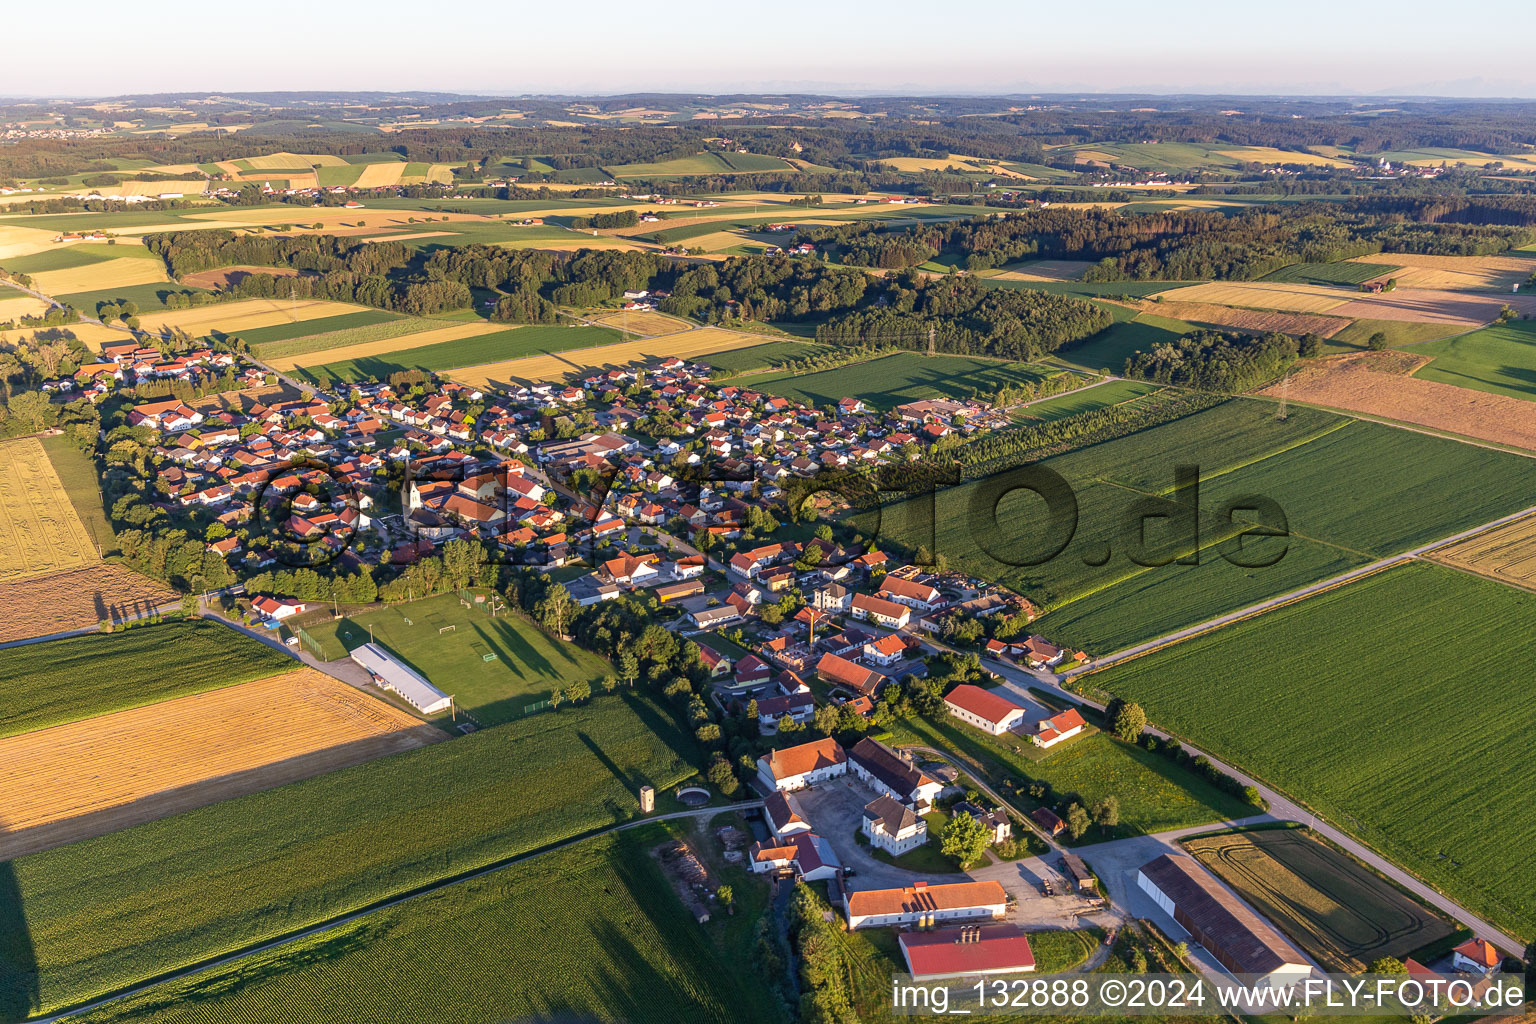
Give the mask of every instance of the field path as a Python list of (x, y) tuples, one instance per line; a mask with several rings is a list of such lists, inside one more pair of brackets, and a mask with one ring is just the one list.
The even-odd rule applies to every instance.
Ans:
[(479, 878), (607, 834), (625, 831), (660, 821), (702, 817), (763, 807), (762, 799), (658, 815), (600, 829), (533, 851), (515, 856), (425, 885), (402, 895), (378, 902), (283, 937), (234, 953), (185, 967), (85, 1004), (45, 1017), (29, 1019), (28, 1024), (56, 1024), (91, 1012), (143, 993), (163, 984), (190, 979), (346, 926), (379, 911), (403, 904), (418, 897)]

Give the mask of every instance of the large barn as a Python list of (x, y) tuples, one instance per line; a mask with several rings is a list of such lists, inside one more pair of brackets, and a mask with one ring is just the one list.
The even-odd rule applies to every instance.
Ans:
[(1189, 857), (1164, 854), (1139, 869), (1136, 884), (1188, 933), (1234, 975), (1254, 976), (1254, 983), (1283, 988), (1306, 978), (1312, 973), (1309, 963), (1281, 935)]

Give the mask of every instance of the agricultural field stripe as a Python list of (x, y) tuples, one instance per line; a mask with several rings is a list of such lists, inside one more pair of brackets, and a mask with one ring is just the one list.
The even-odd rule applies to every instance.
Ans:
[[(93, 1001), (66, 1008), (49, 1016), (29, 1019), (28, 1024), (57, 1024), (109, 1006), (169, 983), (191, 979), (347, 926), (381, 911), (405, 904), (423, 896), (492, 875), (513, 866), (607, 835), (667, 821), (714, 816), (723, 812), (720, 808), (704, 808), (663, 814), (594, 830), (422, 885), (402, 893), (283, 936), (218, 957), (177, 969)], [(764, 801), (759, 799), (731, 805), (730, 810), (746, 811), (763, 807)]]

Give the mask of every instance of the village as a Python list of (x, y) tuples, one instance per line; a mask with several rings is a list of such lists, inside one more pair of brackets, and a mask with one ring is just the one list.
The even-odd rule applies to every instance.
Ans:
[[(1092, 664), (1091, 656), (1030, 631), (1037, 609), (1027, 598), (973, 577), (841, 537), (825, 523), (814, 531), (796, 529), (788, 508), (822, 472), (861, 472), (918, 458), (947, 437), (975, 435), (1000, 423), (991, 409), (974, 402), (926, 398), (880, 413), (849, 397), (821, 410), (710, 379), (710, 368), (671, 357), (643, 368), (609, 370), (566, 383), (481, 388), (428, 378), (405, 386), (374, 382), (255, 404), (242, 412), (177, 398), (134, 404), (126, 421), (153, 434), (160, 507), (223, 526), (209, 546), (238, 576), (319, 556), (348, 572), (367, 566), (406, 566), (457, 539), (476, 539), (510, 562), (553, 575), (581, 608), (634, 595), (664, 627), (697, 643), (711, 682), (706, 699), (722, 714), (749, 715), (773, 749), (759, 758), (750, 785), (761, 795), (760, 834), (743, 856), (750, 871), (776, 881), (821, 883), (849, 929), (893, 928), (907, 968), (918, 979), (1035, 970), (1030, 935), (1042, 929), (1095, 929), (1109, 936), (1132, 919), (1166, 919), (1165, 932), (1198, 942), (1190, 960), (1201, 970), (1252, 975), (1281, 988), (1313, 975), (1320, 967), (1192, 859), (1153, 835), (1069, 849), (1065, 817), (1043, 804), (1021, 816), (1011, 801), (967, 775), (950, 752), (894, 747), (868, 735), (846, 749), (833, 737), (793, 743), (822, 714), (869, 719), (906, 680), (925, 678), (935, 657), (969, 649), (997, 673), (1054, 682), (1055, 673)], [(944, 694), (942, 715), (970, 730), (1047, 754), (1092, 729), (1076, 705), (1051, 703), (1016, 685), (997, 689), (965, 683)], [(82, 368), (75, 384), (96, 401), (141, 381), (205, 382), (218, 373), (249, 383), (270, 379), (242, 358), (200, 349), (176, 360), (127, 342), (104, 347), (102, 363)], [(372, 678), (424, 714), (442, 713), (451, 698), (380, 646), (369, 642), (350, 653)], [(953, 820), (973, 822), (987, 852), (962, 879), (922, 868)], [(1489, 943), (1472, 937), (1429, 967), (1409, 957), (1407, 971), (1429, 980), (1495, 971), (1501, 959)], [(256, 595), (251, 610), (273, 628), (310, 606), (292, 597)], [(956, 630), (956, 623), (983, 620), (990, 635)]]

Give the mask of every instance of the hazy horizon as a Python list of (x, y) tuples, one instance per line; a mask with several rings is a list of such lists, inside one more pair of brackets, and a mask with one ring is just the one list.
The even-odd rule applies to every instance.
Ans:
[[(324, 23), (265, 20), (245, 9), (209, 8), (196, 13), (151, 2), (126, 17), (120, 5), (84, 0), (75, 6), (82, 24), (109, 26), (95, 57), (65, 58), (57, 46), (18, 47), (0, 70), (0, 96), (56, 98), (171, 92), (342, 91), (429, 91), (494, 95), (785, 92), (841, 95), (1180, 94), (1536, 99), (1536, 69), (1525, 58), (1526, 29), (1536, 27), (1536, 7), (1502, 0), (1468, 0), (1449, 19), (1444, 6), (1407, 0), (1388, 10), (1313, 0), (1297, 0), (1281, 12), (1197, 0), (1172, 11), (1123, 0), (1103, 0), (1094, 6), (987, 11), (953, 17), (911, 0), (833, 5), (787, 0), (771, 9), (728, 8), (687, 0), (641, 14), (612, 0), (595, 0), (569, 13), (556, 6), (515, 9), (486, 26), (486, 14), (470, 9), (423, 18), (420, 6), (384, 0), (329, 31)], [(58, 34), (58, 20), (32, 4), (11, 15), (18, 39)]]

